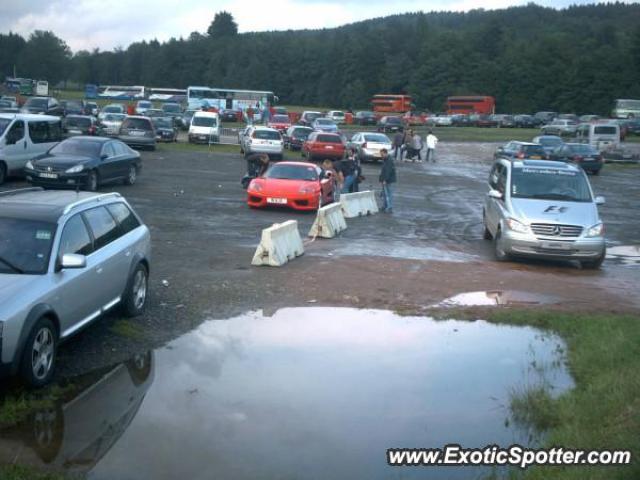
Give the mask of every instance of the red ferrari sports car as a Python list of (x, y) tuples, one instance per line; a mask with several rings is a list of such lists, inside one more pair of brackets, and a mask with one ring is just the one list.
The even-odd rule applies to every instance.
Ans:
[(334, 188), (335, 182), (331, 172), (326, 171), (314, 164), (305, 162), (279, 162), (268, 169), (263, 176), (253, 179), (247, 189), (247, 202), (250, 208), (258, 208), (270, 206), (289, 207), (298, 210), (315, 210), (324, 205), (334, 201)]

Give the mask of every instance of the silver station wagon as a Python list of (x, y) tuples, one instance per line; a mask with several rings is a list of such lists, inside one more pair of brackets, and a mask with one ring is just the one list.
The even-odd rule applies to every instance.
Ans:
[(499, 159), (494, 165), (490, 174), (488, 191), (483, 211), (484, 239), (494, 239), (495, 257), (502, 261), (514, 256), (533, 257), (564, 260), (578, 260), (585, 268), (598, 268), (604, 260), (606, 253), (603, 223), (598, 215), (597, 204), (604, 204), (604, 198), (594, 196), (586, 174), (579, 166), (559, 162), (540, 160), (517, 160)]
[(148, 229), (126, 201), (118, 193), (102, 194), (66, 191), (44, 191), (38, 187), (0, 193), (0, 374), (20, 374), (26, 384), (37, 387), (45, 385), (53, 377), (58, 344), (90, 323), (111, 308), (120, 305), (125, 315), (134, 316), (143, 313), (146, 303), (150, 256), (150, 235)]

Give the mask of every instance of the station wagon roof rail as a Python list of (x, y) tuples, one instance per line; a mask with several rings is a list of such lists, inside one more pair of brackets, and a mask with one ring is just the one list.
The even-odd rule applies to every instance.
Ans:
[(116, 192), (112, 192), (110, 193), (102, 194), (97, 196), (91, 197), (76, 201), (67, 205), (63, 211), (63, 215), (67, 214), (75, 208), (85, 204), (94, 202), (98, 203), (109, 198), (121, 198), (120, 194)]

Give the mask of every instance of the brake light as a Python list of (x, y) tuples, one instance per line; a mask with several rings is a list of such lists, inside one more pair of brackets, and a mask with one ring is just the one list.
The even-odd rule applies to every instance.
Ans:
[(526, 158), (525, 157), (525, 156), (524, 152), (520, 152), (517, 154), (517, 158), (522, 159)]
[(367, 143), (365, 143), (367, 142), (363, 143), (362, 148), (366, 149), (367, 147)]
[(96, 132), (96, 128), (95, 126), (91, 126), (89, 129), (89, 133), (90, 135), (94, 135)]
[(578, 155), (577, 155), (573, 157), (573, 160), (577, 162), (581, 162), (583, 159), (583, 157)]

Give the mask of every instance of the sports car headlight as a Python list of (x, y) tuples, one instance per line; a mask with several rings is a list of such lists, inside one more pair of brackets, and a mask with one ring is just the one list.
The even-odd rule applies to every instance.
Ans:
[(25, 166), (26, 169), (33, 170), (34, 168), (32, 161), (28, 161)]
[(589, 228), (587, 231), (586, 237), (598, 237), (604, 235), (605, 227), (604, 229), (604, 224), (601, 222)]
[(259, 182), (253, 181), (252, 180), (248, 188), (250, 190), (252, 190), (256, 192), (260, 192), (263, 190), (262, 186)]
[(299, 193), (304, 193), (302, 194), (309, 193), (315, 193), (317, 189), (312, 185), (302, 185), (299, 190)]
[(82, 172), (84, 168), (84, 166), (83, 164), (79, 164), (77, 165), (72, 167), (66, 170), (65, 173), (73, 174)]
[(527, 234), (530, 231), (528, 226), (512, 218), (507, 218), (506, 223), (509, 229), (519, 233)]

